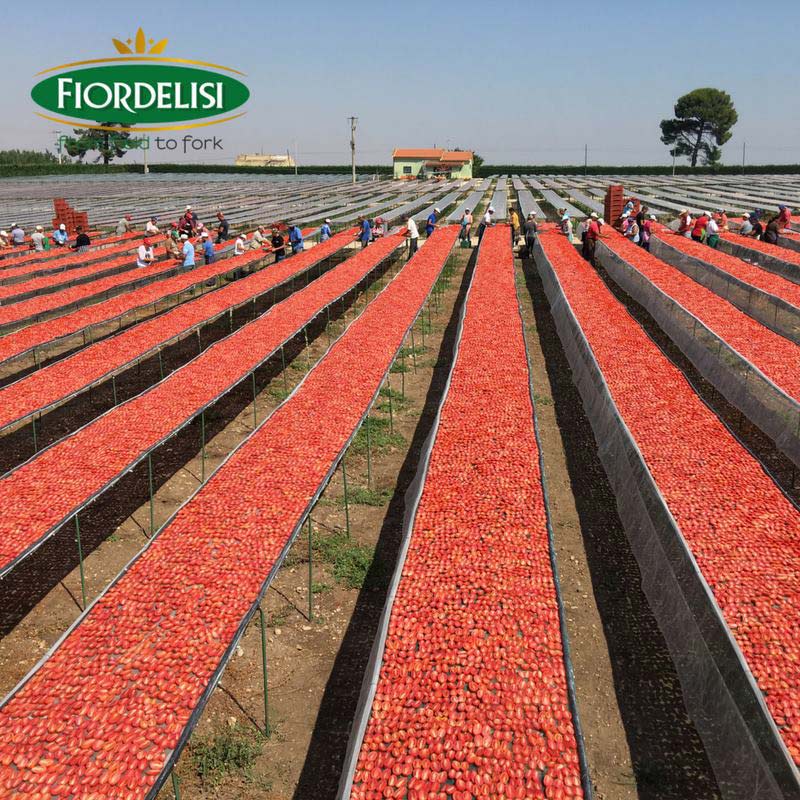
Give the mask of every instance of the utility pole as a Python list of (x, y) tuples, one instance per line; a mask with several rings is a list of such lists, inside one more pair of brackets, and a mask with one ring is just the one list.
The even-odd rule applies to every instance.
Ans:
[(299, 175), (298, 174), (298, 149), (296, 139), (294, 142), (295, 159), (294, 157), (295, 165), (295, 176)]
[(742, 165), (742, 173), (744, 174), (745, 170), (746, 160), (746, 141), (744, 141), (743, 144)]
[(585, 148), (584, 169), (584, 176), (587, 176), (588, 172), (588, 144), (585, 144)]
[(55, 130), (50, 133), (57, 135), (58, 157), (58, 162), (61, 166), (63, 162), (62, 157), (62, 147), (61, 130)]
[(350, 140), (351, 152), (352, 183), (355, 184), (356, 182), (355, 149), (355, 135), (356, 125), (358, 118), (354, 116), (348, 118), (350, 122), (351, 134)]

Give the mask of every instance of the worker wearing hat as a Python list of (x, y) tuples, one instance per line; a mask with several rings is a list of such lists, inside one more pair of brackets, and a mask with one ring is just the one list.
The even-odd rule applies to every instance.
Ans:
[(12, 244), (16, 246), (24, 244), (25, 240), (25, 232), (18, 223), (14, 222), (12, 226), (11, 231), (11, 238)]
[(479, 243), (482, 239), (482, 237), (486, 228), (494, 225), (494, 217), (495, 211), (494, 207), (490, 205), (484, 215), (478, 228), (478, 237)]
[(145, 237), (138, 248), (137, 267), (141, 268), (146, 267), (153, 263), (155, 259), (152, 240), (148, 237)]
[(183, 267), (186, 269), (190, 269), (196, 267), (195, 253), (195, 249), (193, 244), (186, 233), (182, 233), (180, 237), (182, 243), (181, 252), (183, 263)]
[(157, 223), (157, 218), (154, 216), (146, 223), (145, 230), (146, 235), (151, 236), (157, 236), (160, 232)]
[(331, 220), (327, 217), (320, 229), (320, 241), (322, 242), (326, 241), (331, 238), (332, 234), (331, 224)]
[(200, 234), (202, 250), (205, 264), (213, 263), (216, 259), (216, 253), (213, 242), (211, 240), (209, 232), (206, 230)]
[(61, 223), (58, 227), (58, 229), (53, 232), (53, 240), (56, 246), (66, 246), (69, 238), (67, 233), (65, 224)]

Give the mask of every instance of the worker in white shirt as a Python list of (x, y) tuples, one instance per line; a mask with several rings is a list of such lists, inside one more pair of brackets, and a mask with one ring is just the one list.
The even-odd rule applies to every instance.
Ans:
[(409, 247), (408, 256), (409, 258), (414, 255), (418, 248), (419, 232), (417, 225), (412, 216), (407, 221), (407, 234), (409, 241)]
[(138, 248), (137, 267), (141, 268), (149, 265), (154, 262), (155, 258), (151, 239), (146, 237), (145, 237)]
[(478, 238), (480, 243), (484, 232), (487, 227), (491, 227), (494, 223), (494, 219), (495, 209), (490, 205), (483, 217), (478, 229)]
[(157, 223), (157, 218), (152, 216), (147, 223), (145, 228), (145, 232), (147, 236), (157, 236), (160, 232)]
[(248, 248), (246, 233), (245, 235), (244, 233), (239, 235), (235, 242), (234, 253), (235, 256), (243, 255)]
[(132, 231), (132, 216), (129, 214), (125, 214), (119, 221), (116, 228), (116, 235), (120, 236), (128, 233)]

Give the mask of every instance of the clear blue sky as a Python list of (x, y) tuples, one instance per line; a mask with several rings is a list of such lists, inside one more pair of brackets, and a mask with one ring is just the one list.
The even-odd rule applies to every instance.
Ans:
[(713, 85), (731, 92), (740, 118), (723, 160), (738, 163), (746, 139), (749, 163), (800, 162), (800, 2), (785, 0), (753, 4), (736, 0), (715, 4), (680, 0), (645, 2), (540, 2), (525, 0), (441, 3), (317, 2), (275, 4), (247, 0), (229, 3), (199, 1), (177, 4), (139, 0), (134, 3), (100, 4), (78, 0), (68, 3), (41, 0), (29, 9), (20, 5), (6, 21), (0, 58), (4, 76), (0, 147), (50, 147), (54, 125), (35, 116), (29, 94), (36, 71), (72, 60), (113, 55), (111, 37), (129, 38), (141, 24), (149, 36), (171, 39), (166, 54), (226, 64), (245, 71), (252, 95), (244, 118), (210, 129), (223, 140), (224, 152), (204, 160), (230, 162), (238, 152), (284, 152), (296, 142), (300, 163), (349, 163), (347, 115), (358, 115), (357, 145), (359, 163), (388, 163), (393, 146), (456, 146), (475, 149), (490, 163), (582, 163), (584, 142), (589, 145), (589, 163), (668, 163), (667, 148), (659, 142), (659, 120), (670, 115), (676, 97), (694, 88)]

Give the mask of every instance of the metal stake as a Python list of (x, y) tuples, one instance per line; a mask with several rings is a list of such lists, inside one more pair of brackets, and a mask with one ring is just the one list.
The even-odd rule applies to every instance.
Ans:
[(393, 435), (393, 410), (392, 391), (390, 381), (387, 376), (388, 396), (389, 409), (390, 423), (390, 431)]
[(414, 369), (415, 375), (417, 371), (417, 365), (415, 347), (414, 328), (412, 324), (411, 333), (411, 342), (412, 358)]
[(205, 409), (201, 413), (201, 483), (205, 483), (205, 462), (206, 458), (205, 445)]
[(112, 375), (112, 382), (113, 402), (114, 406), (116, 406), (118, 401), (117, 400), (117, 394), (115, 377), (116, 376)]
[(161, 349), (159, 347), (158, 353), (159, 363), (160, 375), (160, 379), (163, 380), (164, 378), (164, 373), (162, 353)]
[(81, 588), (83, 605), (83, 610), (85, 610), (87, 605), (86, 600), (85, 579), (84, 570), (80, 529), (78, 514), (76, 513), (74, 518), (75, 522), (76, 536), (79, 559), (79, 564)]
[(346, 471), (345, 460), (344, 455), (341, 460), (343, 480), (344, 508), (345, 512), (347, 536), (349, 540), (351, 535), (350, 524), (349, 510), (348, 489)]
[(367, 415), (365, 421), (366, 427), (367, 449), (367, 481), (368, 489), (371, 489), (372, 485), (371, 464), (371, 444), (370, 421), (369, 413)]
[(284, 347), (285, 346), (281, 345), (281, 351), (282, 371), (284, 383), (284, 388), (285, 392), (288, 392), (288, 378), (286, 370), (286, 363), (285, 358)]
[(313, 621), (313, 598), (312, 585), (313, 576), (312, 572), (313, 566), (312, 541), (312, 520), (310, 512), (307, 518), (308, 526), (308, 617), (309, 621)]
[(254, 431), (257, 426), (257, 420), (256, 397), (256, 383), (255, 370), (253, 370), (252, 375), (253, 401), (253, 423)]
[(148, 461), (148, 477), (149, 483), (150, 505), (150, 537), (154, 536), (154, 502), (153, 479), (152, 456), (149, 452), (147, 457)]
[(36, 427), (36, 419), (34, 414), (31, 421), (33, 438), (34, 453), (38, 453), (38, 447)]
[(271, 733), (269, 718), (268, 693), (268, 676), (267, 663), (265, 623), (263, 609), (259, 603), (259, 608), (261, 635), (262, 669), (264, 709), (265, 730), (265, 734), (268, 738)]
[(175, 800), (180, 800), (180, 782), (173, 769), (171, 773), (173, 791), (175, 796)]

